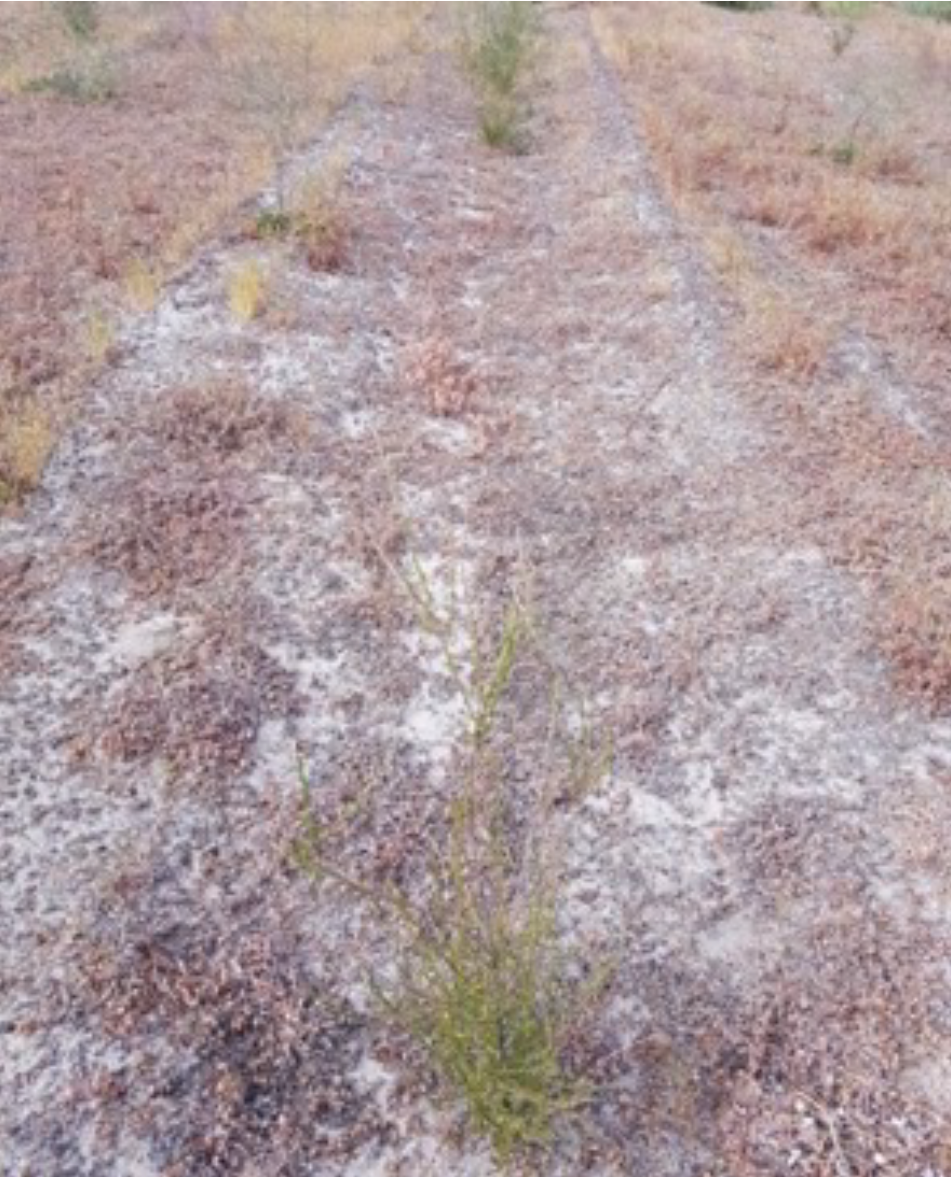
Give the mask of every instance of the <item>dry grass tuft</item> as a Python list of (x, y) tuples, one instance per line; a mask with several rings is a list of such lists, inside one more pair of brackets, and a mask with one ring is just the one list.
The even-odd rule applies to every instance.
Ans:
[(472, 407), (480, 392), (479, 382), (467, 364), (459, 358), (448, 339), (441, 336), (431, 336), (410, 350), (405, 361), (405, 382), (417, 397), (422, 400), (435, 415), (449, 417), (461, 416)]
[(32, 398), (23, 403), (0, 412), (0, 507), (7, 503), (20, 501), (39, 484), (44, 467), (53, 447), (55, 436), (50, 417), (46, 410)]
[(245, 455), (273, 451), (297, 450), (307, 442), (308, 423), (303, 413), (291, 406), (253, 393), (240, 383), (229, 382), (207, 385), (182, 387), (170, 394), (158, 405), (149, 429), (149, 437), (184, 460), (196, 462), (210, 460), (218, 464)]
[(123, 276), (123, 288), (127, 299), (134, 309), (144, 313), (153, 309), (157, 302), (160, 289), (160, 281), (156, 274), (146, 261), (140, 257), (134, 257), (127, 263)]
[(262, 264), (253, 258), (233, 266), (227, 277), (227, 294), (229, 307), (235, 318), (246, 323), (259, 316), (263, 309), (267, 298), (268, 281)]
[(88, 356), (96, 365), (107, 361), (114, 349), (116, 337), (115, 325), (104, 309), (97, 307), (90, 311), (85, 320), (85, 345)]
[(797, 211), (793, 223), (802, 233), (807, 247), (825, 254), (835, 254), (843, 250), (858, 251), (866, 247), (886, 249), (894, 259), (909, 236), (909, 214), (893, 196), (888, 201), (876, 192), (874, 182), (829, 180), (807, 206)]
[(819, 370), (828, 353), (832, 340), (832, 325), (827, 321), (821, 321), (801, 310), (775, 287), (751, 278), (740, 284), (740, 298), (745, 314), (741, 335), (756, 363), (765, 369), (804, 379), (812, 378)]

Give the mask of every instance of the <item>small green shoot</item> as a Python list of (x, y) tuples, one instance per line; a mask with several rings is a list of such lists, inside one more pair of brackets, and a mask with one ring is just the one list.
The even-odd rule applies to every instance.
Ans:
[(851, 167), (856, 161), (858, 154), (858, 149), (856, 144), (852, 141), (846, 141), (831, 148), (829, 152), (829, 158), (838, 165), (844, 167)]
[(258, 239), (282, 239), (288, 236), (291, 231), (293, 224), (290, 214), (284, 211), (272, 209), (264, 209), (258, 213), (254, 223), (255, 235)]

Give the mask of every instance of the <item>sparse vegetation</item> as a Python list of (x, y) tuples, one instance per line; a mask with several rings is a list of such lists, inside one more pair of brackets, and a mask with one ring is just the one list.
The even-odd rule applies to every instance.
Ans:
[(131, 306), (136, 310), (144, 313), (153, 309), (157, 301), (159, 293), (159, 283), (156, 275), (145, 259), (137, 256), (130, 259), (126, 266), (123, 278), (124, 292)]
[(331, 32), (314, 6), (306, 5), (282, 5), (270, 13), (262, 6), (244, 6), (226, 14), (219, 46), (220, 65), (228, 79), (231, 100), (252, 118), (269, 150), (276, 169), (277, 211), (285, 212), (286, 196), (282, 162), (318, 115), (323, 95), (318, 67), (324, 42)]
[(521, 80), (537, 29), (535, 23), (537, 19), (530, 5), (507, 2), (477, 4), (473, 19), (473, 27), (467, 32), (466, 53), (469, 68), (478, 82), (498, 95), (509, 96), (514, 94)]
[(343, 189), (346, 167), (345, 154), (338, 151), (318, 172), (301, 181), (279, 206), (261, 210), (254, 219), (253, 235), (260, 240), (294, 240), (299, 246), (310, 268), (316, 271), (337, 271), (345, 264), (348, 252), (350, 231), (345, 212)]
[(951, 4), (945, 0), (911, 0), (913, 1), (904, 5), (912, 14), (944, 22), (951, 22)]
[(509, 97), (489, 94), (483, 99), (479, 113), (479, 124), (483, 139), (491, 147), (517, 152), (524, 142), (522, 134), (523, 114), (519, 106)]
[(227, 283), (228, 301), (232, 314), (242, 322), (249, 322), (258, 316), (264, 308), (267, 295), (268, 283), (264, 268), (258, 260), (250, 259), (233, 267), (228, 276)]
[[(0, 1154), (11, 1173), (162, 1177), (714, 1174), (718, 1177), (950, 1177), (947, 923), (951, 683), (951, 413), (945, 393), (950, 338), (949, 29), (897, 5), (772, 5), (753, 15), (709, 5), (340, 5), (79, 5), (21, 5), (0, 9), (0, 757), (3, 888)], [(118, 101), (89, 102), (35, 83), (99, 56), (116, 67)], [(533, 151), (514, 161), (477, 138), (521, 152), (531, 103)]]
[(287, 236), (291, 230), (293, 222), (291, 217), (288, 213), (273, 209), (264, 209), (257, 214), (254, 224), (255, 234), (258, 238), (264, 240), (274, 238), (281, 239)]
[(56, 69), (49, 74), (30, 79), (23, 87), (26, 93), (48, 93), (69, 101), (81, 104), (107, 102), (116, 96), (116, 81), (108, 64), (98, 57), (91, 57)]
[(77, 40), (86, 41), (93, 39), (99, 30), (100, 24), (98, 4), (90, 0), (62, 0), (54, 5), (61, 15), (65, 25), (69, 31)]
[[(904, 684), (917, 683), (925, 700), (943, 697), (944, 655), (935, 634), (934, 583), (945, 541), (942, 529), (926, 521), (902, 490), (910, 444), (903, 421), (894, 420), (886, 440), (872, 396), (849, 397), (831, 434), (825, 398), (804, 390), (830, 367), (844, 336), (857, 331), (887, 343), (920, 389), (939, 378), (931, 360), (946, 349), (948, 317), (940, 311), (948, 265), (948, 208), (928, 143), (938, 133), (931, 114), (949, 100), (948, 77), (935, 62), (951, 63), (951, 44), (896, 12), (869, 6), (823, 6), (823, 14), (846, 22), (862, 15), (862, 54), (845, 52), (855, 35), (851, 24), (824, 26), (833, 41), (832, 62), (815, 39), (823, 25), (805, 21), (784, 30), (781, 56), (746, 55), (739, 37), (700, 19), (701, 10), (656, 16), (650, 38), (639, 21), (637, 37), (624, 41), (618, 30), (620, 9), (596, 16), (603, 45), (627, 74), (670, 191), (697, 227), (745, 322), (737, 336), (743, 352), (761, 370), (785, 378), (785, 421), (816, 420), (811, 443), (839, 438), (830, 451), (823, 441), (818, 465), (837, 483), (833, 498), (853, 503), (850, 525), (826, 542), (853, 561), (857, 532), (865, 536), (858, 548), (875, 547), (884, 518), (903, 517), (914, 555), (923, 601), (893, 591), (892, 572), (872, 575), (881, 600), (902, 602), (881, 609), (880, 638)], [(893, 98), (869, 62), (886, 62), (918, 88), (915, 110)], [(848, 435), (872, 438), (881, 462), (872, 476)], [(820, 78), (840, 95), (835, 106), (819, 107), (810, 100)], [(691, 80), (671, 93), (668, 81), (674, 67)], [(725, 94), (720, 80), (727, 61), (735, 84)], [(929, 401), (936, 420), (947, 420), (946, 406)], [(880, 496), (870, 508), (869, 476)], [(759, 127), (771, 144), (767, 152), (753, 127)], [(892, 616), (897, 632), (887, 638), (887, 616)]]
[[(374, 78), (413, 37), (426, 6), (392, 5), (252, 6), (253, 13), (173, 5), (9, 5), (0, 29), (0, 88), (4, 97), (3, 172), (10, 177), (0, 195), (2, 272), (0, 279), (0, 394), (7, 423), (24, 395), (40, 400), (51, 422), (65, 421), (64, 402), (78, 404), (92, 365), (100, 364), (103, 339), (93, 340), (83, 306), (94, 304), (116, 319), (124, 308), (149, 311), (166, 281), (274, 176), (276, 133), (267, 123), (272, 80), (293, 90), (293, 134), (306, 137), (316, 131), (358, 78)], [(334, 268), (345, 249), (341, 237), (314, 229), (313, 263)], [(242, 78), (257, 78), (264, 94), (241, 94)], [(306, 80), (299, 65), (309, 55), (310, 69)], [(306, 45), (294, 38), (301, 28), (309, 33)], [(414, 64), (400, 59), (405, 74)]]
[(70, 1), (48, 6), (59, 15), (63, 31), (67, 34), (66, 44), (58, 47), (59, 38), (54, 35), (48, 36), (52, 50), (43, 55), (42, 60), (51, 67), (22, 78), (21, 91), (30, 94), (49, 94), (59, 99), (78, 104), (99, 104), (108, 102), (117, 95), (118, 85), (115, 63), (107, 45), (97, 43), (101, 24), (99, 6), (96, 2)]
[(466, 720), (458, 770), (460, 785), (447, 804), (445, 824), (413, 892), (364, 882), (335, 860), (346, 819), (337, 828), (321, 820), (318, 800), (303, 766), (301, 828), (294, 844), (295, 861), (313, 878), (333, 881), (385, 917), (403, 945), (398, 981), (379, 989), (385, 1012), (423, 1046), (434, 1070), (464, 1101), (473, 1128), (488, 1137), (502, 1163), (518, 1151), (549, 1143), (558, 1118), (581, 1108), (589, 1086), (565, 1070), (563, 1055), (570, 1033), (576, 1029), (585, 994), (592, 995), (598, 970), (588, 971), (588, 985), (569, 984), (571, 970), (559, 945), (556, 921), (557, 882), (550, 853), (543, 852), (549, 810), (556, 797), (576, 797), (599, 782), (608, 766), (604, 745), (587, 725), (579, 739), (560, 732), (563, 788), (545, 779), (516, 789), (504, 779), (503, 708), (533, 628), (525, 606), (516, 598), (504, 613), (496, 640), (486, 649), (478, 626), (460, 632), (454, 608), (440, 608), (434, 586), (417, 561), (401, 576), (414, 602), (419, 621), (442, 649), (445, 669), (464, 702)]
[(832, 147), (829, 153), (830, 158), (837, 164), (841, 166), (848, 167), (852, 166), (855, 162), (858, 154), (858, 150), (857, 146), (853, 140), (848, 140)]
[(400, 4), (349, 9), (303, 4), (234, 6), (221, 14), (212, 48), (230, 106), (247, 118), (272, 159), (278, 213), (287, 211), (287, 178), (282, 163), (346, 95), (349, 87), (378, 63), (383, 63), (395, 47), (410, 43), (422, 12), (412, 5)]
[(851, 44), (857, 31), (857, 26), (848, 20), (834, 25), (830, 29), (830, 44), (833, 54), (837, 58), (842, 56)]
[(346, 154), (339, 151), (334, 157), (326, 161), (318, 173), (301, 184), (291, 197), (293, 231), (303, 249), (308, 265), (314, 271), (333, 271), (341, 269), (346, 261), (349, 246), (350, 232), (344, 205), (344, 189), (346, 170)]
[(498, 2), (476, 4), (463, 34), (463, 52), (466, 65), (479, 95), (479, 124), (483, 139), (490, 146), (511, 151), (524, 150), (526, 105), (523, 93), (525, 73), (530, 63), (538, 35), (538, 19), (532, 4)]
[(24, 404), (0, 413), (0, 505), (20, 501), (37, 486), (54, 440), (52, 425), (46, 412), (34, 399)]
[(519, 915), (506, 909), (503, 895), (475, 902), (475, 882), (463, 883), (460, 873), (466, 869), (461, 858), (453, 865), (460, 882), (442, 917), (446, 923), (429, 939), (416, 940), (404, 970), (403, 986), (389, 1004), (394, 1015), (426, 1049), (437, 1070), (464, 1099), (474, 1128), (489, 1137), (501, 1161), (507, 1161), (516, 1149), (549, 1144), (557, 1118), (580, 1107), (587, 1095), (585, 1085), (566, 1076), (560, 1054), (575, 1016), (562, 989), (554, 943), (554, 913), (552, 900), (536, 896)]
[(384, 1011), (421, 1044), (438, 1075), (464, 1102), (474, 1130), (487, 1136), (503, 1163), (517, 1150), (549, 1143), (558, 1118), (581, 1107), (587, 1093), (583, 1082), (566, 1074), (561, 1055), (577, 1016), (577, 995), (572, 999), (557, 944), (553, 896), (541, 890), (516, 896), (509, 868), (499, 869), (505, 852), (493, 827), (503, 816), (486, 797), (459, 797), (452, 806), (448, 851), (429, 884), (437, 896), (419, 908), (403, 897), (371, 889), (332, 865), (323, 854), (324, 833), (313, 817), (313, 801), (305, 780), (305, 825), (296, 845), (296, 861), (316, 879), (328, 878), (375, 906), (406, 943), (397, 986), (380, 990)]

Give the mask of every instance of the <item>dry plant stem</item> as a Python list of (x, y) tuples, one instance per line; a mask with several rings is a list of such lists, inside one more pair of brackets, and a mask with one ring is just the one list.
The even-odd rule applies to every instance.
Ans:
[(800, 1090), (795, 1093), (814, 1109), (829, 1137), (833, 1150), (837, 1177), (853, 1177), (853, 1171), (842, 1145), (838, 1129), (835, 1122), (835, 1115), (826, 1106), (804, 1092)]
[(303, 872), (316, 881), (327, 878), (335, 882), (383, 914), (395, 919), (398, 924), (415, 935), (421, 936), (423, 931), (410, 906), (395, 888), (383, 889), (365, 884), (357, 877), (342, 869), (322, 853), (321, 848), (328, 833), (315, 818), (312, 787), (308, 768), (302, 755), (298, 753), (298, 778), (301, 791), (301, 800), (299, 816), (300, 832), (291, 849), (295, 863)]

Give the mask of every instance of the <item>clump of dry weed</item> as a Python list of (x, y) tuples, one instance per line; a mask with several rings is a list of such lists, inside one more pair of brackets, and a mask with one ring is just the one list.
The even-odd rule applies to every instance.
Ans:
[(344, 186), (346, 171), (346, 157), (341, 153), (327, 163), (321, 173), (303, 185), (293, 199), (292, 222), (295, 234), (302, 246), (309, 268), (319, 272), (336, 272), (345, 266), (350, 249), (351, 229), (344, 203)]
[(405, 378), (407, 384), (435, 415), (449, 417), (461, 416), (472, 407), (480, 391), (479, 382), (469, 366), (458, 355), (445, 337), (436, 335), (428, 338), (411, 350), (406, 357)]
[(757, 366), (769, 371), (781, 372), (793, 378), (809, 379), (817, 373), (827, 356), (832, 342), (833, 329), (831, 324), (805, 312), (765, 282), (751, 278), (739, 284), (738, 291), (745, 318), (741, 333)]
[(233, 315), (241, 322), (248, 323), (257, 317), (262, 313), (268, 296), (269, 284), (268, 276), (259, 262), (255, 259), (249, 259), (234, 266), (227, 278), (227, 294), (229, 307)]
[(217, 463), (249, 453), (297, 448), (307, 436), (307, 423), (302, 414), (287, 404), (253, 393), (244, 384), (232, 382), (183, 387), (172, 392), (157, 407), (149, 433), (154, 440), (189, 461), (211, 460)]
[(295, 708), (293, 678), (241, 629), (219, 624), (183, 649), (155, 658), (134, 676), (110, 712), (99, 749), (108, 756), (127, 763), (161, 760), (174, 778), (188, 772), (202, 774), (213, 786), (247, 766), (262, 724), (268, 718), (286, 714)]
[(49, 414), (34, 400), (28, 399), (22, 403), (0, 411), (0, 507), (7, 503), (19, 501), (38, 485), (54, 442), (54, 434)]
[(908, 578), (886, 596), (879, 622), (879, 640), (894, 669), (897, 680), (902, 687), (929, 702), (939, 713), (951, 709), (951, 567), (936, 567), (923, 569), (920, 577)]
[(240, 556), (239, 548), (247, 506), (247, 494), (234, 480), (189, 469), (178, 476), (157, 473), (146, 475), (121, 490), (121, 498), (107, 505), (93, 521), (86, 547), (88, 554), (101, 565), (124, 575), (144, 595), (167, 595), (183, 587), (206, 584)]

